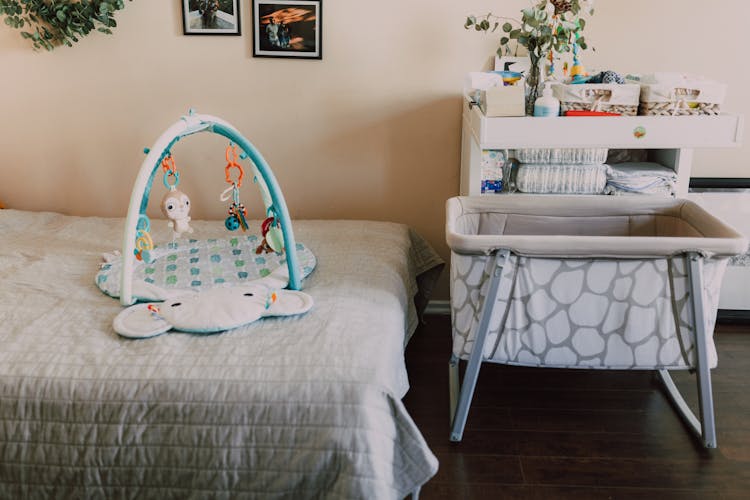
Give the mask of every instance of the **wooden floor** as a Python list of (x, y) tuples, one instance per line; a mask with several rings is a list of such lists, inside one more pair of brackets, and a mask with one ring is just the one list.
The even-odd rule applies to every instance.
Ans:
[[(438, 474), (423, 487), (420, 499), (492, 499), (515, 498), (554, 499), (693, 499), (750, 498), (750, 325), (722, 324), (716, 328), (719, 367), (712, 371), (719, 448), (711, 451), (703, 449), (682, 424), (650, 372), (618, 372), (524, 368), (483, 363), (462, 443), (449, 442), (448, 361), (451, 348), (449, 316), (427, 316), (407, 348), (406, 356), (411, 388), (403, 401), (440, 463)], [(687, 372), (673, 372), (676, 383), (694, 408), (697, 400), (695, 378)]]

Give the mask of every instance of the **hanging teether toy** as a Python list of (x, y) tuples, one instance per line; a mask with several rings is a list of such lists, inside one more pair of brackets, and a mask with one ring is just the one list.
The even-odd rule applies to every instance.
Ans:
[[(173, 231), (173, 241), (179, 237), (182, 233), (193, 233), (193, 229), (189, 225), (191, 218), (188, 214), (190, 209), (190, 201), (188, 196), (184, 193), (176, 189), (179, 183), (180, 177), (171, 154), (169, 154), (162, 160), (162, 168), (164, 172), (163, 182), (168, 191), (162, 200), (161, 207), (163, 214), (170, 220), (168, 225)], [(170, 177), (174, 179), (172, 184), (169, 183)]]
[(141, 214), (136, 225), (136, 238), (134, 252), (136, 259), (150, 264), (153, 260), (150, 255), (150, 251), (153, 250), (154, 246), (150, 233), (150, 222), (148, 218), (145, 214)]
[(263, 221), (261, 225), (261, 231), (263, 238), (260, 245), (256, 249), (256, 254), (275, 252), (278, 253), (282, 253), (284, 249), (283, 233), (279, 226), (279, 224), (272, 210), (269, 210), (270, 216)]
[[(228, 201), (231, 195), (232, 201), (227, 211), (228, 215), (225, 221), (225, 226), (228, 230), (233, 231), (241, 228), (245, 232), (248, 228), (246, 207), (240, 202), (239, 195), (239, 191), (244, 175), (244, 171), (241, 165), (237, 163), (237, 147), (230, 143), (226, 150), (226, 156), (227, 164), (225, 168), (225, 179), (231, 186), (222, 193), (220, 197), (221, 201)], [(237, 181), (233, 181), (231, 177), (231, 169), (235, 167), (238, 171)]]

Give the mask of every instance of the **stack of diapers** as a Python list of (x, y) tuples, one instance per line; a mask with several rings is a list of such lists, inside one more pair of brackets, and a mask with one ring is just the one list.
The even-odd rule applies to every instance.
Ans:
[(607, 148), (557, 148), (553, 149), (539, 148), (532, 149), (520, 149), (516, 151), (516, 157), (519, 162), (516, 178), (516, 189), (521, 192), (539, 194), (602, 194), (607, 181), (607, 167), (604, 163), (607, 157)]
[(674, 196), (676, 188), (677, 176), (673, 169), (652, 162), (625, 162), (607, 166), (607, 179), (604, 193), (616, 195), (641, 194), (648, 194)]

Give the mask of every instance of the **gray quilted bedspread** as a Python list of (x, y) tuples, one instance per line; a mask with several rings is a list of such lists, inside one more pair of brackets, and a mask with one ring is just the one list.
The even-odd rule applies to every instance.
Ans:
[[(123, 219), (80, 218), (0, 209), (0, 498), (401, 498), (436, 474), (437, 462), (400, 400), (409, 387), (402, 348), (416, 325), (417, 276), (442, 264), (425, 242), (402, 224), (356, 221), (295, 221), (295, 236), (316, 254), (319, 266), (304, 282), (304, 290), (314, 298), (315, 308), (304, 316), (268, 319), (217, 335), (172, 334), (138, 342), (117, 337), (110, 324), (122, 306), (96, 289), (93, 279), (103, 254), (120, 247)], [(196, 237), (227, 237), (221, 222), (195, 222)], [(154, 220), (156, 242), (167, 238), (166, 223)]]

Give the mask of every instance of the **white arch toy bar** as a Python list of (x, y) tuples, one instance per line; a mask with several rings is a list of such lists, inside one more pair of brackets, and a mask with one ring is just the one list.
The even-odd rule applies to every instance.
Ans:
[(196, 114), (191, 110), (189, 116), (184, 116), (165, 131), (150, 149), (141, 166), (133, 188), (126, 220), (122, 252), (123, 265), (120, 280), (120, 302), (124, 305), (132, 305), (135, 301), (133, 294), (134, 253), (139, 221), (145, 214), (153, 181), (162, 161), (170, 152), (173, 145), (183, 137), (202, 132), (210, 132), (226, 137), (243, 151), (239, 158), (250, 160), (267, 212), (272, 212), (278, 220), (282, 231), (289, 277), (288, 289), (301, 290), (301, 275), (295, 240), (287, 207), (281, 190), (268, 164), (258, 150), (229, 123), (221, 119), (210, 115)]

